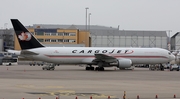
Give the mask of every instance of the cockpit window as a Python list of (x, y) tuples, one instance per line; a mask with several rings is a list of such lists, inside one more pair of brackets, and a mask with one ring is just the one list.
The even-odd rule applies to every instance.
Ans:
[(171, 55), (171, 52), (168, 52), (169, 55)]

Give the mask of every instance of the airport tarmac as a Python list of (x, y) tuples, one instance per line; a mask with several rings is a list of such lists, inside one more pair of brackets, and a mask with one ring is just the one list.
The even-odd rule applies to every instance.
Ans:
[(57, 66), (54, 71), (43, 71), (41, 66), (18, 65), (20, 66), (0, 66), (0, 99), (38, 99), (39, 97), (42, 99), (56, 99), (57, 95), (62, 99), (75, 99), (76, 95), (80, 99), (89, 99), (91, 95), (93, 99), (107, 99), (108, 97), (122, 99), (125, 91), (126, 95), (126, 99), (137, 99), (137, 95), (139, 95), (140, 99), (154, 99), (157, 94), (158, 99), (173, 99), (174, 95), (180, 99), (180, 71), (167, 71), (169, 70), (161, 71), (151, 71), (147, 68), (136, 68), (133, 70), (118, 70), (114, 68), (105, 68), (105, 71), (86, 71), (84, 67), (70, 65), (66, 66)]

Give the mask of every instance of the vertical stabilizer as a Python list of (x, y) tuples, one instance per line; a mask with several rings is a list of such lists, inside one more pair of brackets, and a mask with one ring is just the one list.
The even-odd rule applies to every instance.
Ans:
[(21, 48), (22, 50), (35, 48), (44, 47), (32, 34), (33, 33), (31, 33), (20, 23), (18, 19), (11, 19), (12, 24), (18, 40)]

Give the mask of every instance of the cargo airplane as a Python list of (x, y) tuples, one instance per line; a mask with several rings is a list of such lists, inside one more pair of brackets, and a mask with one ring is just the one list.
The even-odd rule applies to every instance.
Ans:
[[(115, 66), (121, 69), (122, 68), (128, 68), (132, 66), (134, 64), (159, 64), (166, 63), (175, 59), (175, 56), (169, 51), (165, 49), (159, 48), (139, 48), (127, 47), (129, 48), (123, 47), (47, 47), (41, 44), (21, 23), (18, 19), (11, 19), (12, 24), (14, 29), (21, 48), (22, 49), (21, 51), (7, 50), (10, 52), (14, 52), (14, 53), (23, 57), (28, 58), (35, 60), (38, 60), (51, 63), (60, 64), (74, 64), (78, 65), (85, 64), (87, 65), (86, 70), (96, 70), (103, 71), (105, 66), (106, 67), (110, 67)], [(97, 65), (96, 69), (95, 67), (94, 69), (93, 65)]]

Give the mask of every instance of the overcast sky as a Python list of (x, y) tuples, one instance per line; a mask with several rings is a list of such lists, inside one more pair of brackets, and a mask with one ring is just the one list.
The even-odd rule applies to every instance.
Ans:
[(10, 21), (11, 18), (15, 19), (16, 18), (20, 20), (25, 26), (36, 24), (72, 24), (85, 25), (86, 13), (85, 7), (89, 7), (88, 12), (92, 14), (90, 17), (90, 25), (100, 25), (117, 28), (119, 24), (121, 30), (172, 30), (171, 35), (175, 33), (180, 31), (180, 0), (0, 0), (0, 28), (12, 28)]

